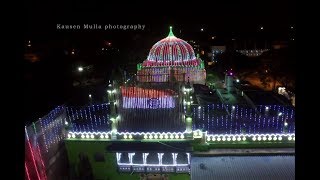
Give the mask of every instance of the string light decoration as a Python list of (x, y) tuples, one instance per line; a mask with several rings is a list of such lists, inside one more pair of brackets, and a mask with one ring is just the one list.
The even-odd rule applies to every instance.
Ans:
[[(232, 134), (234, 135), (226, 134), (207, 134), (206, 137), (207, 142), (215, 142), (216, 140), (219, 141), (226, 141), (223, 139), (227, 139), (227, 141), (250, 141), (262, 141), (260, 140), (267, 141), (274, 141), (278, 140), (280, 141), (288, 139), (290, 141), (294, 141), (295, 139), (295, 134), (291, 133), (287, 134), (287, 133), (283, 134)], [(288, 138), (285, 138), (286, 137)]]
[[(258, 115), (255, 110), (249, 107), (245, 106), (236, 105), (229, 107), (230, 112), (233, 111), (229, 115), (224, 108), (224, 104), (209, 104), (207, 109), (203, 108), (193, 107), (193, 130), (199, 129), (203, 129), (211, 134), (219, 134), (228, 133), (232, 134), (245, 133), (283, 133), (284, 129), (286, 130), (286, 133), (295, 133), (295, 112), (291, 106), (282, 106), (276, 105), (270, 106), (258, 105), (257, 110), (262, 113)], [(268, 107), (268, 113), (263, 113), (266, 111), (266, 107)], [(281, 116), (277, 115), (281, 112)]]
[(43, 161), (40, 150), (37, 140), (34, 141), (29, 138), (35, 139), (34, 138), (32, 133), (30, 138), (27, 130), (27, 127), (25, 127), (25, 135), (26, 137), (25, 142), (26, 146), (25, 151), (25, 172), (27, 176), (28, 180), (34, 180), (32, 179), (39, 180), (45, 180), (47, 179), (46, 174), (46, 168), (43, 162)]
[(121, 89), (122, 101), (122, 107), (126, 109), (129, 108), (139, 108), (148, 109), (169, 108), (174, 108), (176, 103), (174, 98), (173, 97), (176, 93), (171, 90), (163, 90), (151, 89), (147, 89), (136, 87), (125, 87), (121, 86), (120, 89)]

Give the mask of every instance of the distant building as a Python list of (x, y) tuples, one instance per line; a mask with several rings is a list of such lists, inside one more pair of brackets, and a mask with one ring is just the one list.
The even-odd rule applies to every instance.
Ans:
[(216, 62), (220, 60), (217, 59), (217, 55), (224, 53), (226, 51), (226, 47), (225, 45), (222, 45), (218, 46), (211, 46), (210, 48), (210, 52), (208, 53), (208, 57), (211, 58), (212, 62)]
[(238, 52), (246, 56), (251, 57), (257, 57), (261, 55), (263, 53), (267, 51), (269, 51), (269, 49), (245, 49), (241, 50), (236, 50), (236, 52)]
[(275, 41), (273, 42), (272, 43), (272, 48), (274, 49), (278, 49), (287, 48), (288, 46), (288, 42), (286, 41)]

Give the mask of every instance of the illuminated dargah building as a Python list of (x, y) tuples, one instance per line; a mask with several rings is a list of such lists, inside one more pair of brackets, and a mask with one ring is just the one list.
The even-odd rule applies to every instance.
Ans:
[[(106, 86), (107, 102), (100, 104), (92, 104), (84, 106), (60, 105), (34, 123), (25, 127), (25, 179), (30, 180), (63, 179), (93, 179), (97, 180), (118, 179), (150, 179), (151, 177), (161, 179), (205, 179), (204, 175), (214, 171), (204, 171), (206, 164), (212, 166), (220, 165), (214, 168), (216, 175), (220, 173), (234, 179), (259, 179), (262, 174), (274, 174), (273, 179), (284, 179), (281, 173), (275, 172), (272, 163), (286, 162), (286, 177), (294, 175), (294, 166), (291, 168), (292, 156), (277, 160), (263, 161), (269, 163), (261, 165), (260, 160), (231, 159), (236, 167), (226, 173), (231, 163), (226, 165), (227, 161), (214, 158), (207, 162), (205, 157), (198, 159), (197, 154), (207, 154), (211, 148), (224, 148), (226, 154), (228, 148), (247, 147), (294, 147), (295, 137), (295, 111), (294, 107), (279, 103), (277, 99), (270, 95), (267, 101), (255, 101), (263, 95), (256, 92), (242, 90), (232, 86), (234, 79), (232, 73), (226, 74), (227, 89), (237, 89), (233, 91), (221, 89), (209, 88), (205, 85), (206, 81), (206, 72), (203, 60), (196, 56), (191, 45), (185, 41), (174, 36), (171, 26), (169, 35), (153, 45), (146, 59), (137, 65), (137, 72), (133, 83), (110, 81)], [(260, 167), (256, 172), (238, 172), (239, 166), (251, 170), (250, 164)], [(238, 99), (232, 103), (223, 99), (226, 95), (230, 99)], [(214, 175), (208, 175), (209, 179)]]
[(153, 45), (146, 60), (142, 64), (138, 64), (137, 79), (140, 82), (175, 82), (173, 81), (181, 82), (188, 81), (188, 80), (192, 83), (205, 84), (206, 76), (206, 72), (204, 68), (204, 62), (199, 58), (197, 58), (191, 45), (185, 41), (179, 38), (175, 37), (172, 31), (172, 27), (170, 27), (169, 35), (165, 38), (159, 41)]

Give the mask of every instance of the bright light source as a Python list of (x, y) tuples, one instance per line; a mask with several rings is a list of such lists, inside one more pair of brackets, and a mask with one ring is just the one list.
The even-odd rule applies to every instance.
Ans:
[(232, 106), (232, 109), (235, 109), (235, 106)]
[(69, 122), (65, 121), (65, 125), (68, 125), (68, 123)]
[(91, 96), (93, 95), (89, 94), (89, 98), (93, 97)]
[(94, 135), (92, 133), (90, 137), (93, 139), (94, 137)]
[(127, 135), (125, 133), (124, 138), (125, 139), (127, 139)]
[(204, 31), (203, 27), (202, 29), (201, 27), (201, 31)]
[(272, 139), (271, 135), (270, 137), (269, 135), (268, 140), (271, 141)]
[(217, 139), (214, 137), (213, 136), (212, 141), (215, 141)]
[(78, 71), (81, 72), (83, 71), (83, 67), (78, 67)]
[(295, 137), (293, 137), (292, 140), (295, 141)]
[(72, 138), (75, 138), (75, 134), (72, 134)]
[(265, 27), (261, 26), (260, 29), (263, 30), (264, 28)]
[(282, 112), (280, 112), (279, 111), (278, 116), (281, 116), (282, 114)]
[(221, 138), (219, 137), (218, 136), (217, 141), (221, 141)]
[(239, 137), (236, 139), (239, 141), (241, 141), (241, 138)]
[(292, 137), (290, 136), (289, 135), (288, 140), (292, 140)]
[(264, 141), (268, 139), (264, 136), (263, 139)]
[(238, 79), (236, 79), (237, 84), (239, 82), (241, 81)]
[(89, 137), (88, 133), (86, 136), (87, 140)]
[(295, 27), (291, 26), (290, 28), (293, 29)]
[(180, 137), (182, 139), (184, 139), (184, 135), (182, 133)]
[(286, 123), (285, 121), (284, 126), (287, 127), (288, 125), (287, 121)]
[(257, 138), (253, 137), (252, 140), (255, 141), (256, 139)]
[(244, 142), (246, 139), (246, 137), (241, 138), (243, 139)]
[(222, 141), (225, 141), (227, 139), (224, 137), (223, 136)]
[(236, 141), (236, 138), (234, 137), (231, 138), (233, 139), (231, 140)]
[(129, 135), (129, 139), (132, 139), (132, 135), (130, 133)]
[(198, 108), (200, 111), (201, 107), (201, 106), (199, 106)]
[(81, 138), (85, 138), (85, 137), (82, 133)]
[(233, 74), (231, 71), (230, 73), (231, 77)]
[(276, 135), (273, 139), (273, 140), (277, 140), (277, 139)]
[(101, 134), (100, 137), (102, 140), (104, 137), (104, 135)]
[(282, 138), (283, 137), (279, 136), (278, 140), (282, 140)]
[(266, 105), (265, 110), (269, 110), (269, 107), (267, 106)]
[(229, 137), (228, 136), (227, 141), (230, 141), (232, 139)]
[(262, 140), (261, 139), (260, 135), (258, 138), (258, 141)]
[(71, 134), (68, 134), (68, 138), (71, 138)]

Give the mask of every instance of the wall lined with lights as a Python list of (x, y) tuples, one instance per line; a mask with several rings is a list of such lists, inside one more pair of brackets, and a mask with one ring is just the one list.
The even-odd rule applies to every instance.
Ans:
[[(116, 132), (117, 139), (120, 140), (137, 140), (152, 141), (156, 140), (158, 141), (179, 140), (185, 140), (187, 135), (187, 132)], [(105, 132), (81, 132), (69, 131), (67, 137), (68, 139), (81, 140), (111, 140), (111, 136), (112, 132), (111, 131)]]
[(70, 125), (71, 131), (83, 132), (90, 131), (94, 132), (103, 131), (107, 131), (111, 130), (110, 115), (110, 109), (109, 104), (103, 103), (105, 104), (100, 104), (87, 106), (75, 107), (67, 107), (67, 112)]
[(25, 126), (25, 134), (26, 138), (25, 143), (26, 143), (25, 154), (25, 168), (26, 178), (31, 180), (36, 179), (43, 180), (47, 179), (46, 174), (47, 170), (45, 164), (48, 164), (55, 155), (61, 148), (62, 142), (65, 138), (65, 128), (67, 120), (68, 119), (65, 106), (58, 106), (47, 114), (47, 115), (41, 118), (37, 121), (29, 126)]
[(229, 111), (230, 115), (227, 114), (222, 104), (213, 104), (204, 106), (193, 107), (193, 129), (201, 129), (211, 134), (236, 134), (243, 133), (247, 134), (258, 133), (295, 133), (295, 112), (293, 107), (287, 106), (282, 106), (276, 105), (270, 106), (258, 105), (256, 110), (248, 107), (244, 107), (237, 105), (225, 105)]
[(43, 161), (42, 156), (40, 151), (39, 146), (37, 142), (33, 142), (36, 144), (32, 144), (28, 134), (27, 129), (25, 129), (25, 174), (26, 180), (45, 180), (47, 179), (46, 174), (46, 168)]
[(272, 142), (283, 141), (287, 141), (291, 142), (295, 141), (295, 135), (294, 133), (280, 134), (281, 133), (275, 134), (270, 134), (272, 133), (268, 134), (207, 134), (206, 137), (206, 142), (211, 143), (221, 142), (225, 142), (246, 141), (252, 142), (257, 141), (267, 141)]

